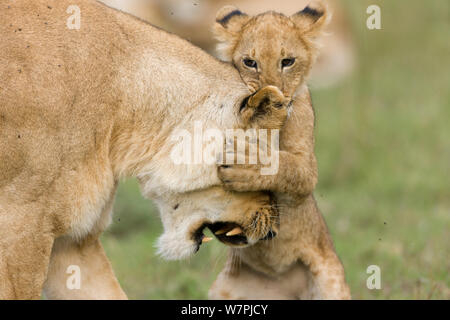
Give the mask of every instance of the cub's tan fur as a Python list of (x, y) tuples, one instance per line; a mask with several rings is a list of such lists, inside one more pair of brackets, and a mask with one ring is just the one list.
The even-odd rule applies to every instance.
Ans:
[[(63, 0), (18, 0), (0, 3), (0, 171), (0, 298), (38, 299), (43, 288), (49, 298), (120, 299), (126, 298), (115, 277), (99, 241), (99, 236), (110, 222), (116, 187), (120, 177), (135, 176), (139, 178), (143, 194), (154, 197), (160, 207), (165, 230), (159, 249), (169, 258), (180, 258), (193, 253), (199, 244), (193, 236), (199, 223), (232, 220), (245, 227), (262, 207), (270, 207), (269, 196), (253, 192), (239, 194), (225, 191), (220, 187), (216, 165), (175, 165), (169, 158), (172, 143), (168, 137), (178, 128), (190, 128), (197, 119), (206, 126), (221, 129), (247, 126), (239, 114), (241, 106), (250, 93), (234, 68), (211, 57), (188, 42), (94, 1), (82, 0), (75, 1), (81, 12), (81, 27), (78, 31), (67, 28), (67, 8), (74, 2)], [(274, 87), (265, 88), (243, 107), (258, 110), (260, 100), (268, 99), (275, 107), (285, 103), (283, 95)], [(67, 269), (71, 265), (79, 265), (81, 273), (81, 290), (70, 290), (66, 287)]]
[[(279, 298), (350, 299), (350, 292), (345, 280), (343, 267), (336, 254), (326, 225), (313, 197), (313, 191), (317, 181), (317, 167), (314, 152), (314, 114), (308, 89), (305, 82), (317, 54), (316, 41), (328, 20), (328, 14), (324, 5), (317, 3), (289, 17), (272, 11), (252, 17), (240, 12), (236, 7), (228, 6), (218, 12), (214, 31), (220, 42), (218, 48), (223, 58), (236, 66), (244, 80), (253, 91), (267, 85), (274, 85), (281, 89), (284, 95), (293, 101), (291, 113), (281, 132), (280, 145), (280, 162), (278, 174), (271, 176), (260, 176), (258, 166), (238, 165), (220, 168), (219, 175), (228, 190), (242, 191), (269, 190), (274, 193), (277, 205), (280, 211), (280, 231), (277, 237), (268, 241), (260, 241), (254, 246), (243, 249), (232, 249), (227, 265), (210, 291), (210, 298)], [(312, 282), (305, 281), (304, 264), (309, 268)], [(274, 287), (272, 291), (264, 289), (269, 284)], [(248, 290), (246, 283), (251, 283), (252, 290)]]
[[(211, 35), (209, 27), (219, 9), (226, 5), (234, 5), (250, 15), (275, 9), (287, 15), (295, 13), (298, 9), (306, 6), (311, 0), (284, 0), (280, 1), (270, 0), (203, 0), (193, 5), (191, 1), (181, 0), (154, 0), (150, 1), (134, 0), (101, 0), (110, 5), (131, 13), (184, 38), (212, 53), (216, 44)], [(337, 84), (353, 70), (355, 64), (354, 47), (350, 22), (343, 0), (325, 0), (333, 12), (333, 18), (326, 30), (331, 34), (323, 43), (318, 59), (312, 69), (310, 79), (315, 87), (333, 85)]]

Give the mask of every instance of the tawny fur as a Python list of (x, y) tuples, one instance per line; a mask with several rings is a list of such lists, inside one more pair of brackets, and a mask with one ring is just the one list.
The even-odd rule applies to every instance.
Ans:
[[(267, 85), (274, 85), (280, 88), (286, 97), (293, 100), (292, 110), (281, 132), (280, 145), (280, 164), (278, 174), (270, 176), (261, 176), (257, 165), (236, 165), (221, 169), (219, 175), (226, 189), (240, 191), (269, 190), (274, 193), (280, 216), (280, 228), (278, 236), (271, 240), (258, 242), (255, 246), (242, 249), (232, 249), (227, 266), (219, 276), (209, 293), (210, 297), (217, 299), (240, 298), (252, 299), (261, 298), (267, 299), (288, 297), (294, 299), (304, 298), (323, 299), (350, 299), (350, 292), (345, 280), (344, 269), (336, 253), (326, 225), (312, 194), (317, 181), (317, 166), (314, 151), (314, 114), (310, 97), (305, 81), (318, 53), (316, 43), (329, 19), (326, 7), (319, 2), (310, 8), (288, 17), (273, 11), (252, 17), (231, 6), (225, 7), (218, 12), (214, 29), (216, 36), (221, 42), (218, 46), (223, 58), (236, 66), (244, 80), (253, 91)], [(293, 65), (286, 68), (282, 67), (281, 60), (292, 57), (296, 59)], [(255, 60), (257, 68), (245, 66), (244, 59)], [(264, 289), (267, 285), (275, 286), (273, 292)], [(231, 292), (229, 282), (239, 285)], [(251, 284), (251, 290), (246, 289), (246, 283)], [(307, 275), (305, 270), (304, 265), (308, 267)], [(267, 279), (277, 279), (271, 282)]]
[[(75, 3), (81, 9), (81, 29), (69, 30), (65, 24), (70, 15), (65, 11), (73, 2), (58, 0), (17, 1), (0, 4), (0, 192), (0, 299), (38, 299), (44, 286), (48, 298), (126, 298), (116, 280), (98, 239), (99, 235), (109, 225), (116, 187), (120, 177), (133, 176), (139, 178), (144, 195), (152, 196), (160, 206), (165, 228), (164, 237), (173, 241), (162, 242), (161, 250), (170, 258), (181, 258), (194, 252), (196, 245), (189, 233), (191, 226), (204, 220), (225, 220), (231, 218), (245, 226), (250, 216), (269, 203), (267, 195), (256, 192), (238, 194), (222, 190), (215, 165), (177, 166), (170, 160), (171, 134), (177, 128), (191, 128), (195, 120), (202, 120), (205, 125), (221, 129), (245, 126), (239, 114), (241, 103), (250, 93), (234, 68), (213, 58), (184, 40), (94, 1), (79, 0)], [(82, 275), (81, 292), (66, 288), (66, 269), (71, 264), (80, 266)], [(276, 99), (273, 105), (283, 103), (284, 96), (275, 88), (268, 88), (261, 98)]]
[[(294, 13), (311, 2), (311, 0), (284, 0), (280, 1), (270, 0), (201, 0), (194, 6), (191, 1), (180, 0), (143, 1), (139, 0), (101, 0), (104, 2), (131, 13), (184, 38), (212, 53), (216, 44), (212, 38), (209, 27), (219, 9), (226, 5), (236, 5), (241, 11), (251, 14), (255, 14), (275, 9), (287, 15)], [(317, 87), (336, 85), (353, 70), (355, 62), (354, 45), (347, 11), (342, 0), (326, 0), (327, 4), (333, 9), (333, 18), (326, 30), (331, 34), (323, 42), (318, 59), (312, 70), (310, 80)]]

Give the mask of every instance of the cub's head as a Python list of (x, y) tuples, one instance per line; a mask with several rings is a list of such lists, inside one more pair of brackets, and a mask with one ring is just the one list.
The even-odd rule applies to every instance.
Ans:
[(321, 3), (315, 3), (306, 7), (290, 17), (274, 12), (268, 12), (254, 16), (249, 16), (233, 6), (227, 6), (218, 11), (213, 31), (219, 41), (218, 50), (223, 60), (231, 62), (236, 66), (245, 82), (252, 90), (256, 90), (267, 85), (277, 86), (287, 98), (292, 98), (296, 90), (306, 79), (317, 55), (317, 40), (328, 21), (327, 7)]

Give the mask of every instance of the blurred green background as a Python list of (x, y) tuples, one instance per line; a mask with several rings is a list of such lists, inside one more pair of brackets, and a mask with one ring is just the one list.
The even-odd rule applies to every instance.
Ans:
[[(332, 88), (312, 90), (317, 119), (316, 126), (316, 152), (319, 165), (319, 183), (315, 195), (333, 237), (337, 251), (345, 267), (353, 299), (450, 299), (450, 16), (450, 3), (445, 0), (422, 1), (418, 0), (372, 1), (344, 1), (356, 41), (358, 66), (351, 75)], [(227, 248), (216, 240), (203, 246), (196, 255), (187, 261), (167, 262), (156, 256), (154, 244), (161, 231), (161, 224), (156, 209), (140, 195), (136, 182), (131, 180), (121, 183), (115, 208), (114, 223), (101, 239), (120, 282), (130, 298), (149, 299), (205, 299), (210, 286), (225, 261)], [(382, 30), (367, 30), (366, 25), (366, 9), (371, 3), (381, 6)], [(381, 267), (382, 290), (369, 290), (366, 286), (366, 268), (373, 264)]]

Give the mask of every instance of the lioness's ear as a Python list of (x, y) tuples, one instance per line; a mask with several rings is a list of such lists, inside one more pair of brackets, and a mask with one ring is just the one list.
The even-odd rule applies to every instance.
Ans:
[(221, 57), (225, 60), (230, 61), (232, 57), (232, 50), (235, 46), (237, 41), (238, 41), (240, 32), (242, 28), (250, 19), (248, 15), (242, 12), (237, 8), (233, 6), (228, 5), (219, 10), (216, 15), (216, 21), (213, 28), (213, 32), (215, 36), (220, 42), (217, 48)]
[(323, 2), (316, 1), (311, 3), (302, 10), (294, 14), (290, 17), (291, 19), (299, 29), (302, 33), (312, 38), (316, 38), (320, 35), (324, 28), (329, 22), (330, 18), (327, 7)]

